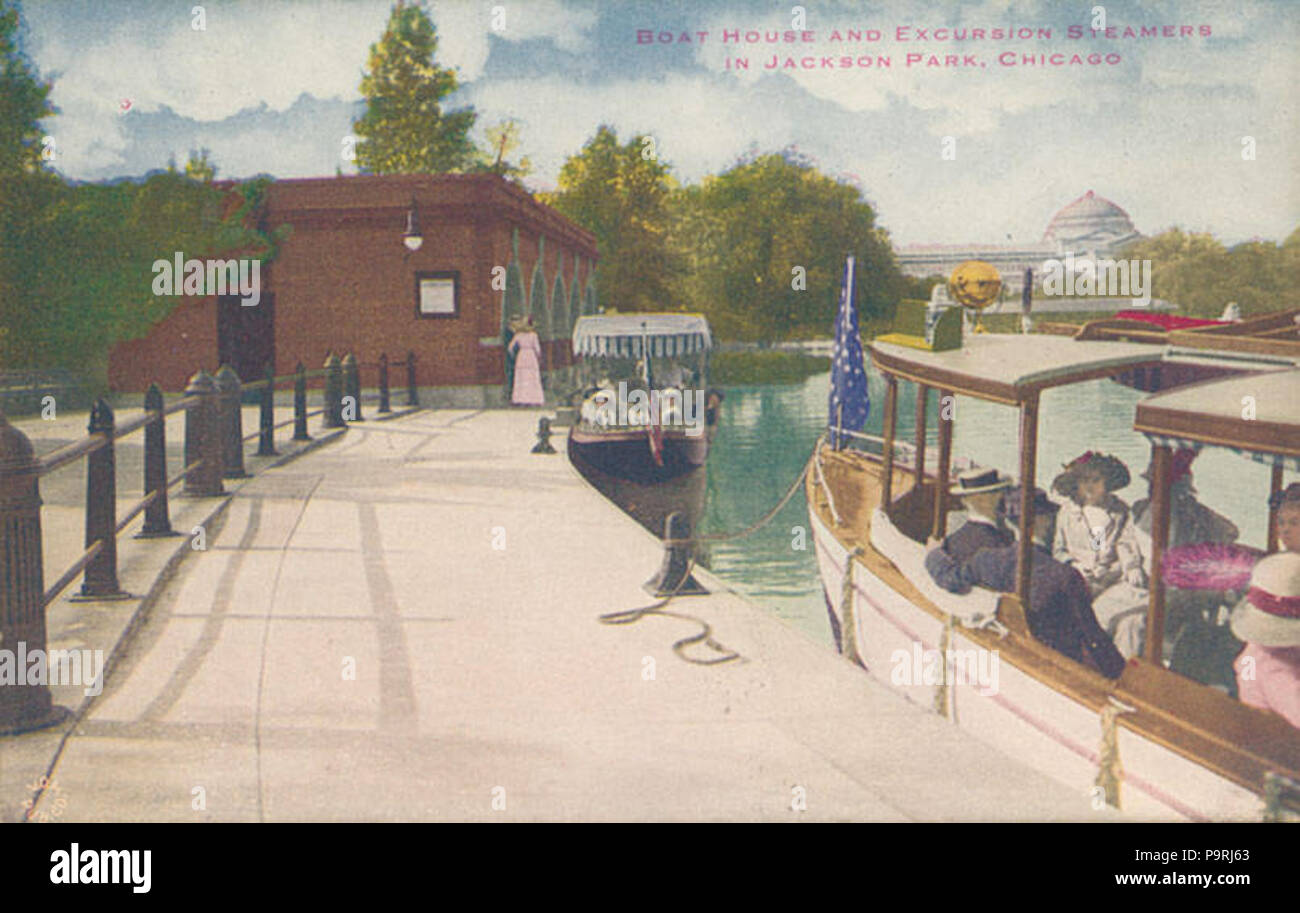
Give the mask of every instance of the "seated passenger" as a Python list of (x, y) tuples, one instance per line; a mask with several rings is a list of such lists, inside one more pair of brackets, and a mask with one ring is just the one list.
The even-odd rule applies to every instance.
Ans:
[(960, 474), (950, 493), (961, 498), (966, 515), (966, 522), (928, 553), (925, 560), (926, 569), (938, 585), (955, 594), (969, 591), (969, 584), (962, 581), (961, 567), (981, 549), (1003, 547), (1014, 541), (1013, 535), (1002, 520), (1002, 494), (1012, 483), (1011, 478), (1000, 475), (995, 469), (971, 469)]
[[(1170, 670), (1231, 694), (1235, 685), (1231, 663), (1242, 647), (1228, 629), (1226, 614), (1219, 609), (1226, 602), (1231, 605), (1237, 599), (1221, 591), (1175, 587), (1166, 584), (1164, 633), (1169, 645), (1165, 652)], [(1199, 452), (1190, 448), (1179, 448), (1172, 453), (1169, 472), (1169, 516), (1168, 547), (1174, 548), (1203, 543), (1230, 544), (1238, 538), (1239, 530), (1231, 520), (1200, 503), (1192, 480), (1192, 464)], [(1137, 500), (1132, 507), (1133, 524), (1146, 573), (1150, 574), (1152, 514), (1150, 488), (1148, 497)], [(1150, 485), (1153, 479), (1154, 467), (1150, 463), (1141, 476)]]
[(1113, 639), (1121, 654), (1127, 658), (1137, 655), (1142, 647), (1148, 593), (1142, 553), (1133, 527), (1127, 505), (1112, 493), (1129, 485), (1130, 474), (1123, 462), (1112, 456), (1089, 451), (1069, 463), (1053, 483), (1053, 489), (1068, 499), (1059, 515), (1053, 547), (1054, 558), (1077, 568), (1088, 584), (1096, 617)]
[(1276, 511), (1276, 532), (1280, 548), (1284, 551), (1300, 553), (1300, 482), (1295, 482), (1277, 493), (1270, 498), (1269, 506)]
[[(1168, 548), (1205, 542), (1220, 543), (1233, 543), (1239, 535), (1238, 527), (1225, 517), (1200, 503), (1192, 479), (1191, 465), (1198, 452), (1189, 448), (1181, 448), (1173, 452), (1170, 469), (1170, 496), (1169, 501), (1170, 519)], [(1150, 496), (1135, 501), (1131, 511), (1133, 523), (1141, 541), (1149, 542), (1151, 531)], [(1149, 465), (1141, 476), (1150, 485), (1153, 475), (1153, 467)], [(1149, 547), (1143, 553), (1149, 555)], [(1147, 568), (1149, 573), (1149, 556)]]
[[(1024, 608), (1027, 622), (1034, 637), (1066, 656), (1092, 668), (1109, 678), (1119, 678), (1126, 661), (1101, 626), (1091, 608), (1088, 585), (1078, 569), (1054, 560), (1049, 545), (1058, 508), (1042, 491), (1036, 489), (1033, 498), (1033, 539), (1030, 575), (1030, 604)], [(980, 551), (965, 566), (962, 572), (963, 582), (1006, 592), (1015, 591), (1018, 547), (1013, 544), (1006, 547)], [(1005, 497), (1012, 522), (1019, 522), (1019, 492), (1014, 488)]]
[(1277, 713), (1295, 727), (1300, 728), (1300, 554), (1287, 551), (1270, 555), (1260, 560), (1253, 570), (1246, 597), (1234, 610), (1230, 622), (1233, 633), (1247, 645), (1234, 664), (1239, 699), (1245, 704)]

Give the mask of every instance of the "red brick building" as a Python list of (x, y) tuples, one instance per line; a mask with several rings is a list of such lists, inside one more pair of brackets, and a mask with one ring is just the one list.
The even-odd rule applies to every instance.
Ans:
[[(477, 404), (499, 401), (505, 378), (503, 329), (513, 316), (532, 315), (543, 342), (547, 374), (571, 364), (569, 337), (577, 315), (596, 311), (594, 237), (507, 180), (491, 175), (403, 175), (343, 177), (276, 181), (268, 191), (265, 227), (291, 226), (275, 260), (262, 266), (260, 303), (245, 308), (236, 297), (185, 298), (143, 338), (118, 344), (110, 355), (109, 382), (116, 391), (140, 391), (156, 380), (165, 390), (180, 390), (198, 366), (210, 371), (228, 361), (246, 381), (260, 378), (269, 362), (277, 374), (291, 373), (300, 359), (309, 368), (321, 367), (328, 353), (354, 353), (362, 364), (374, 364), (383, 352), (396, 362), (415, 352), (418, 386), (442, 388), (433, 399)], [(413, 207), (423, 243), (410, 251), (403, 239)], [(365, 386), (375, 385), (375, 371), (363, 372)]]

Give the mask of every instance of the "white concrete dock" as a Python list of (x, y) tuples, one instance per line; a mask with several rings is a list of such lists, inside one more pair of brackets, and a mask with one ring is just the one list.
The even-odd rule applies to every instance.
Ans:
[(597, 615), (650, 603), (640, 585), (658, 568), (658, 541), (587, 485), (560, 454), (531, 455), (537, 411), (425, 411), (388, 422), (355, 425), (338, 441), (242, 483), (209, 534), (207, 551), (189, 553), (128, 641), (102, 695), (91, 701), (66, 742), (38, 735), (0, 741), (0, 755), (47, 749), (54, 761), (41, 809), (62, 798), (62, 821), (731, 820), (1114, 820), (1116, 813), (1092, 811), (1089, 796), (1059, 785), (899, 698), (834, 653), (700, 573), (713, 595), (675, 599), (671, 609), (708, 621), (716, 639), (744, 659), (713, 666), (688, 664), (670, 646), (700, 628), (691, 622), (657, 616), (619, 627), (597, 623)]

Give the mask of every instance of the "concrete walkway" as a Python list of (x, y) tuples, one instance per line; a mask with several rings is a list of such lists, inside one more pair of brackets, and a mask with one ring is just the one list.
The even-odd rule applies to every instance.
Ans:
[[(1108, 820), (1115, 813), (1091, 811), (1088, 796), (1056, 784), (887, 691), (840, 657), (700, 574), (714, 595), (677, 599), (672, 610), (707, 620), (717, 639), (744, 659), (710, 667), (683, 662), (670, 645), (700, 630), (695, 622), (651, 616), (631, 625), (601, 625), (596, 615), (649, 603), (640, 585), (659, 565), (659, 543), (580, 479), (563, 455), (530, 455), (538, 412), (423, 412), (389, 422), (352, 426), (341, 440), (244, 483), (210, 532), (207, 551), (190, 553), (127, 644), (107, 683), (58, 752), (38, 811), (61, 799), (62, 821), (510, 820)], [(0, 739), (0, 758), (14, 744)]]

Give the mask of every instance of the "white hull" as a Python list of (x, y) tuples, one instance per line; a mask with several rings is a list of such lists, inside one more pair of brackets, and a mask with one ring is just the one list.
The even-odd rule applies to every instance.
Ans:
[[(984, 741), (1079, 791), (1081, 819), (1104, 803), (1105, 792), (1096, 784), (1103, 758), (1101, 714), (1000, 658), (996, 693), (985, 696), (977, 684), (952, 684), (940, 699), (950, 719)], [(810, 508), (810, 518), (819, 566), (829, 605), (841, 632), (843, 652), (850, 655), (850, 641), (868, 672), (915, 703), (934, 711), (942, 685), (898, 684), (892, 681), (895, 651), (939, 650), (946, 625), (931, 613), (909, 601), (859, 561), (853, 562), (852, 622), (847, 624), (841, 601), (848, 551)], [(1119, 798), (1120, 809), (1136, 818), (1147, 820), (1260, 820), (1262, 800), (1253, 792), (1121, 724), (1115, 727), (1121, 772)], [(955, 650), (977, 650), (979, 646), (959, 623), (952, 627), (949, 646)]]

